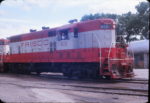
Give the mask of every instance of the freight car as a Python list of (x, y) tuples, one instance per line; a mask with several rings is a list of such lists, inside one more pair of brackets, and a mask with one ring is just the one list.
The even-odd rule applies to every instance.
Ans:
[(81, 22), (66, 25), (54, 28), (47, 29), (39, 31), (33, 31), (29, 33), (13, 36), (8, 38), (9, 42), (9, 53), (5, 53), (3, 62), (4, 62), (5, 71), (9, 71), (17, 73), (25, 73), (36, 72), (38, 75), (42, 72), (62, 72), (64, 76), (70, 77), (85, 78), (97, 78), (101, 77), (106, 78), (128, 78), (133, 77), (133, 58), (127, 54), (126, 44), (122, 42), (118, 42), (118, 40), (115, 34), (115, 24), (114, 20), (110, 19), (99, 19), (95, 20), (92, 20)]

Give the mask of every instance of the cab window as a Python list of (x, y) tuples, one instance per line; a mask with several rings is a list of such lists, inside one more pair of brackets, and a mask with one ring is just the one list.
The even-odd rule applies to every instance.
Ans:
[(110, 24), (101, 24), (100, 27), (102, 29), (111, 29), (112, 27), (112, 25)]
[(69, 39), (68, 32), (68, 28), (67, 30), (63, 30), (59, 31), (58, 38), (58, 40), (68, 40)]
[(4, 42), (2, 41), (0, 41), (0, 45), (4, 45)]

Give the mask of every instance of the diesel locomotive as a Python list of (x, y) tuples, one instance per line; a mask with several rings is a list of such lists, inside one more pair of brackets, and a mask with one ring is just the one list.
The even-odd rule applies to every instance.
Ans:
[(114, 79), (123, 78), (131, 78), (134, 76), (133, 69), (133, 57), (127, 53), (127, 44), (122, 40), (124, 39), (117, 38), (115, 29), (116, 27), (115, 21), (111, 19), (97, 19), (95, 20), (91, 20), (69, 24), (58, 27), (46, 29), (39, 31), (33, 31), (28, 33), (12, 36), (7, 38), (7, 40), (0, 40), (0, 53), (1, 61), (0, 59), (1, 67), (1, 71), (6, 72), (23, 73), (27, 73), (36, 72), (38, 75), (42, 72), (59, 72), (64, 74), (62, 75), (69, 77), (69, 78), (73, 77), (82, 78), (110, 78)]

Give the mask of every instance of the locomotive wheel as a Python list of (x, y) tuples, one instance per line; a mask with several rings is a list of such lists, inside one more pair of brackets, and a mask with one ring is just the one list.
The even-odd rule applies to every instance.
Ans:
[(87, 78), (92, 78), (93, 74), (93, 72), (92, 68), (87, 68)]
[(36, 70), (36, 74), (39, 75), (40, 75), (41, 72), (37, 71)]
[(111, 80), (111, 76), (105, 76), (106, 81), (107, 80)]
[(84, 70), (84, 71), (86, 74), (85, 73), (86, 78), (94, 79), (98, 79), (99, 75), (98, 76), (99, 71), (98, 73), (99, 69), (97, 66), (98, 65), (89, 64), (91, 65), (85, 65)]
[(82, 74), (80, 69), (81, 69), (79, 65), (72, 65), (71, 69), (72, 73), (72, 78), (81, 79), (82, 78)]
[(29, 66), (30, 65), (24, 65), (23, 67), (25, 70), (25, 74), (30, 75), (28, 74), (32, 74), (31, 73)]
[(63, 76), (68, 76), (68, 69), (66, 65), (62, 65), (62, 70)]
[[(100, 66), (96, 64), (92, 64), (84, 63), (86, 64), (74, 63), (68, 63), (70, 64), (65, 64), (61, 65), (61, 71), (63, 74), (63, 76), (65, 76), (69, 78), (81, 79), (88, 78), (93, 79), (97, 79), (99, 77), (98, 72), (99, 74), (99, 70), (98, 66)], [(38, 71), (37, 72), (38, 74)]]
[(39, 68), (36, 69), (36, 74), (39, 75), (40, 75), (41, 71), (40, 72)]
[(73, 77), (72, 76), (72, 72), (71, 67), (67, 66), (68, 65), (63, 65), (62, 68), (63, 75), (69, 78)]
[(73, 77), (78, 79), (82, 79), (82, 75), (81, 71), (77, 70), (74, 70), (72, 74)]
[(4, 71), (2, 72), (6, 73), (9, 72), (9, 68), (8, 64), (4, 64)]
[(94, 79), (98, 79), (99, 77), (99, 68), (97, 66), (93, 66), (92, 69), (93, 70), (92, 73), (92, 77), (90, 78)]
[(16, 64), (10, 64), (9, 67), (10, 68), (9, 71), (11, 73), (17, 73), (17, 69)]

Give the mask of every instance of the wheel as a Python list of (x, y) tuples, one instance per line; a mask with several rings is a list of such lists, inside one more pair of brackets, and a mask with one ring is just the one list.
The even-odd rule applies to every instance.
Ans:
[(82, 74), (80, 70), (74, 70), (72, 74), (73, 77), (78, 79), (82, 79), (83, 78)]
[(37, 71), (36, 70), (36, 74), (39, 75), (40, 75), (41, 72)]
[(82, 69), (80, 65), (74, 65), (74, 67), (73, 65), (71, 69), (72, 73), (72, 76), (75, 78), (79, 79), (83, 79), (83, 73)]
[(36, 74), (39, 75), (40, 75), (41, 72), (39, 68), (36, 68)]
[(72, 72), (71, 67), (70, 67), (67, 65), (63, 65), (62, 68), (63, 75), (69, 78), (73, 77), (72, 76)]
[(104, 76), (106, 80), (111, 80), (111, 76)]

